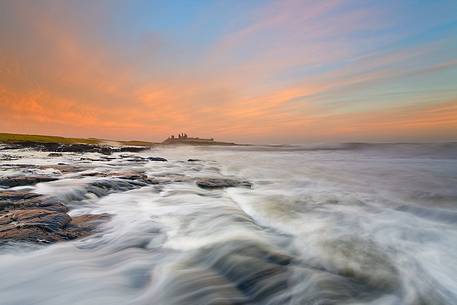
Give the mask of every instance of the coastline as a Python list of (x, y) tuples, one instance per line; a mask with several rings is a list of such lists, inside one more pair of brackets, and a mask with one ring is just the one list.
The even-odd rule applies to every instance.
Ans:
[(58, 136), (38, 135), (34, 135), (7, 133), (0, 133), (0, 144), (6, 145), (10, 148), (33, 148), (38, 150), (54, 152), (103, 152), (107, 153), (119, 151), (124, 152), (136, 152), (154, 147), (161, 146), (186, 145), (195, 146), (204, 146), (208, 145), (215, 146), (245, 146), (251, 144), (239, 144), (231, 142), (215, 141), (200, 141), (192, 139), (186, 140), (180, 140), (157, 142), (153, 142), (133, 140), (114, 140), (91, 138), (70, 138)]

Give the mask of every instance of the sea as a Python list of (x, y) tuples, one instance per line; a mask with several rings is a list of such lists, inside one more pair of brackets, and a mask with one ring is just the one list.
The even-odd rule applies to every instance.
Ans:
[[(5, 149), (1, 150), (0, 176), (29, 175), (46, 175), (60, 178), (54, 181), (12, 188), (56, 197), (70, 208), (69, 216), (108, 213), (112, 219), (100, 225), (94, 234), (85, 238), (51, 244), (12, 242), (0, 243), (0, 305), (252, 305), (432, 305), (457, 304), (457, 143), (371, 143), (348, 143), (344, 144), (218, 146), (159, 146), (137, 153), (115, 153), (106, 158), (97, 153), (64, 153), (50, 158), (49, 153), (27, 149)], [(154, 183), (123, 191), (114, 173), (131, 172), (146, 174)], [(200, 188), (195, 181), (208, 178), (220, 178), (248, 181), (253, 185), (215, 189)], [(104, 192), (91, 191), (90, 185), (101, 180), (113, 186)], [(71, 165), (79, 171), (62, 171), (57, 164)], [(147, 157), (164, 157), (166, 162), (150, 161)]]

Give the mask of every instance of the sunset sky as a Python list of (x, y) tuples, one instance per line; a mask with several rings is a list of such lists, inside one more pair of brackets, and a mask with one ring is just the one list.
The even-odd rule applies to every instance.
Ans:
[(342, 142), (349, 141), (440, 141), (457, 140), (457, 1), (342, 0), (318, 1), (103, 1), (81, 0), (64, 1), (0, 0), (0, 132), (7, 132), (119, 139), (160, 140), (182, 131), (192, 135), (236, 142), (269, 143)]

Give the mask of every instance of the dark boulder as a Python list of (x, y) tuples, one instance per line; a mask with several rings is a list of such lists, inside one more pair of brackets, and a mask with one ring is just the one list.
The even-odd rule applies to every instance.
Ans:
[(0, 197), (0, 211), (22, 209), (40, 209), (57, 212), (62, 212), (64, 213), (68, 211), (68, 208), (55, 198), (49, 197), (49, 198), (42, 196), (38, 196), (21, 199), (15, 199), (11, 200), (5, 199)]
[(88, 169), (88, 168), (81, 165), (77, 166), (71, 165), (64, 163), (56, 163), (58, 164), (48, 165), (41, 165), (36, 167), (39, 169), (45, 170), (48, 169), (54, 169), (59, 171), (63, 173), (73, 173), (83, 171)]
[(49, 152), (48, 157), (60, 157), (64, 155), (61, 153), (50, 153)]
[(189, 159), (186, 161), (191, 162), (197, 162), (202, 160), (199, 159)]
[(79, 153), (92, 152), (110, 155), (114, 150), (110, 147), (105, 145), (87, 144), (74, 144), (52, 143), (44, 143), (28, 141), (12, 143), (8, 146), (8, 149), (18, 149), (29, 148), (40, 151), (57, 152), (72, 152)]
[(9, 187), (21, 186), (32, 185), (42, 182), (46, 182), (53, 181), (57, 180), (57, 178), (45, 176), (11, 176), (9, 177), (1, 177), (0, 180), (0, 186)]
[(16, 210), (4, 213), (0, 217), (0, 239), (9, 239), (25, 241), (43, 241), (52, 242), (64, 239), (60, 231), (71, 221), (71, 217), (65, 213), (61, 213), (39, 209), (29, 209), (25, 210)]
[(109, 214), (89, 215), (84, 215), (71, 218), (68, 214), (46, 210), (36, 209), (29, 209), (27, 210), (16, 210), (0, 214), (0, 240), (10, 240), (19, 241), (40, 242), (49, 243), (85, 237), (91, 234), (100, 223), (109, 220)]
[(249, 181), (232, 179), (224, 178), (204, 178), (196, 180), (196, 184), (201, 188), (208, 189), (217, 189), (231, 187), (246, 187), (250, 188), (252, 185)]
[(29, 209), (41, 209), (58, 212), (67, 212), (68, 208), (60, 202), (57, 198), (49, 197), (38, 194), (25, 191), (0, 191), (0, 212), (6, 210)]
[(96, 228), (98, 224), (109, 219), (109, 214), (75, 216), (72, 219), (67, 213), (69, 209), (58, 200), (58, 199), (24, 191), (0, 191), (0, 241), (10, 240), (17, 241), (40, 242), (49, 243), (83, 237), (90, 235)]
[(154, 161), (165, 162), (169, 161), (167, 159), (160, 157), (149, 157), (147, 159), (150, 161)]
[(118, 151), (123, 152), (140, 152), (148, 149), (151, 147), (139, 147), (129, 146), (125, 146), (120, 148), (119, 147)]
[(103, 213), (105, 214), (89, 214), (72, 217), (71, 221), (67, 227), (65, 228), (65, 232), (66, 236), (72, 239), (84, 237), (91, 235), (96, 229), (98, 225), (108, 221), (111, 218), (109, 214)]
[(1, 155), (0, 156), (0, 160), (7, 161), (17, 160), (21, 158), (20, 156), (15, 156), (7, 154), (3, 154)]
[(33, 198), (41, 196), (41, 195), (35, 193), (31, 193), (27, 191), (21, 191), (23, 190), (19, 191), (0, 191), (0, 202), (5, 201), (13, 201), (24, 200)]

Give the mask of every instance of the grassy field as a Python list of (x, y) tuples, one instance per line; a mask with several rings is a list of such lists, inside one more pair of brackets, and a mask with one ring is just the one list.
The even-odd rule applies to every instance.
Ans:
[(51, 143), (74, 144), (78, 143), (89, 144), (102, 144), (107, 141), (116, 142), (126, 146), (151, 146), (155, 143), (144, 141), (125, 141), (107, 140), (92, 138), (69, 138), (56, 136), (38, 135), (15, 134), (5, 133), (0, 133), (0, 143), (26, 142)]
[(73, 138), (69, 138), (54, 136), (36, 135), (14, 134), (4, 133), (0, 133), (0, 142), (7, 143), (18, 142), (22, 142), (26, 141), (44, 143), (55, 143), (72, 144), (77, 143), (92, 144), (96, 144), (100, 143), (100, 140), (96, 139)]

